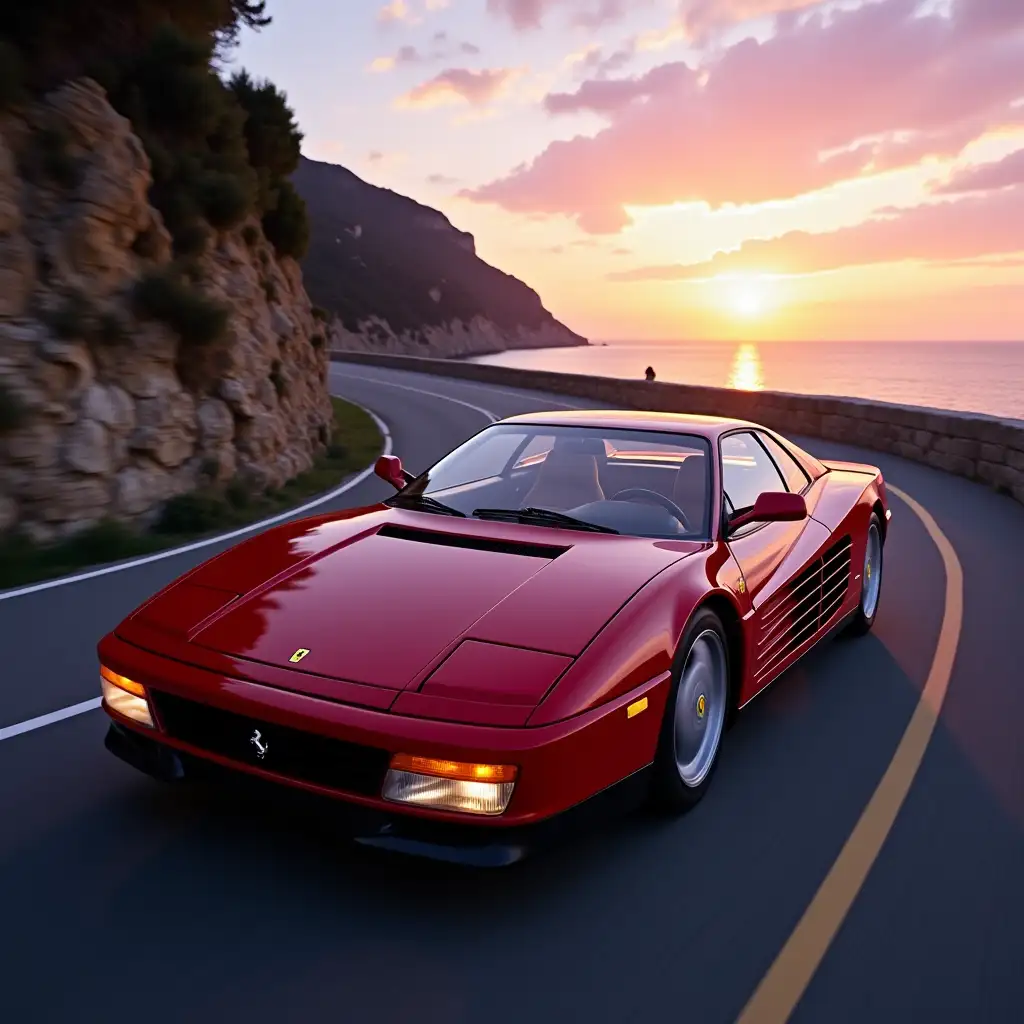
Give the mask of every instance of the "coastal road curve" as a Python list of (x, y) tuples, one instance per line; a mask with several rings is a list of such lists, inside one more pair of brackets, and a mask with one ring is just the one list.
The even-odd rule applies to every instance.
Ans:
[[(75, 582), (0, 597), (0, 1014), (9, 1022), (309, 1022), (451, 1024), (720, 1022), (786, 1019), (808, 1024), (1011, 1023), (1024, 1019), (1024, 657), (1024, 508), (979, 486), (893, 457), (801, 438), (814, 454), (878, 463), (895, 489), (879, 618), (871, 636), (823, 645), (750, 705), (727, 736), (715, 785), (694, 812), (670, 822), (632, 815), (504, 871), (483, 872), (382, 854), (340, 841), (326, 820), (291, 801), (161, 786), (120, 763), (103, 749), (104, 715), (93, 709), (17, 733), (12, 727), (97, 698), (97, 639), (154, 590), (227, 544), (220, 543)], [(374, 411), (389, 428), (395, 453), (416, 473), (495, 417), (567, 405), (567, 398), (381, 368), (334, 364), (331, 390)], [(390, 489), (370, 475), (322, 509), (373, 503)], [(938, 710), (934, 731), (919, 758), (905, 732)]]

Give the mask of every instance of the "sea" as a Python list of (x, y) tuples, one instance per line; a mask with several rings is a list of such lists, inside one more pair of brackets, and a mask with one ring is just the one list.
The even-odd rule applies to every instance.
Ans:
[(522, 350), (475, 357), (469, 361), (513, 367), (629, 379), (643, 379), (647, 365), (654, 368), (657, 380), (697, 385), (869, 399), (941, 409), (982, 413), (1024, 421), (1024, 342), (722, 342), (643, 342), (607, 341), (580, 347)]

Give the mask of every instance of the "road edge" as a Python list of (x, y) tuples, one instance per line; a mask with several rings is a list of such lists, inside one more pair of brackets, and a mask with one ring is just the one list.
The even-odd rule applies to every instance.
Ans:
[[(297, 507), (234, 530), (143, 556), (103, 565), (97, 568), (7, 590), (0, 592), (0, 602), (126, 570), (207, 547), (243, 536), (278, 524), (326, 503), (347, 492), (372, 475), (375, 467), (372, 463), (337, 487)], [(393, 440), (388, 426), (374, 411), (345, 397), (346, 402), (358, 408), (371, 417), (381, 434), (383, 443), (381, 455), (391, 455)]]

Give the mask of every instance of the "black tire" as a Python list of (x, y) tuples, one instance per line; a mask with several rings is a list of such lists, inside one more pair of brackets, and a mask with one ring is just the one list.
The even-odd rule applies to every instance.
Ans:
[[(883, 533), (880, 521), (876, 513), (872, 512), (869, 520), (865, 552), (865, 561), (860, 574), (861, 592), (857, 609), (846, 630), (847, 634), (852, 637), (864, 636), (871, 630), (877, 617), (880, 602), (884, 565), (884, 550)], [(877, 556), (872, 565), (869, 561), (872, 549), (872, 534), (877, 538)], [(871, 581), (873, 576), (877, 576), (876, 590), (871, 608)]]
[[(651, 806), (664, 813), (683, 814), (700, 801), (709, 787), (717, 766), (726, 729), (731, 717), (734, 689), (732, 679), (727, 634), (718, 616), (708, 608), (696, 613), (687, 627), (673, 663), (670, 693), (662, 722), (659, 742), (652, 773)], [(677, 759), (676, 731), (678, 702), (688, 697), (682, 693), (683, 675), (692, 651), (700, 640), (703, 650), (713, 649), (716, 645), (708, 633), (715, 637), (723, 660), (724, 680), (723, 706), (714, 708), (717, 736), (710, 762), (699, 781), (687, 782), (682, 775)], [(710, 726), (712, 711), (705, 701)]]

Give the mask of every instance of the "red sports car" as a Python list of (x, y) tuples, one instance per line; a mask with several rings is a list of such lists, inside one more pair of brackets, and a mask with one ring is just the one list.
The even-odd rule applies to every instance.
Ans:
[(393, 456), (379, 459), (376, 470), (398, 492), (383, 503), (283, 524), (222, 553), (173, 582), (124, 620), (98, 647), (110, 750), (151, 775), (174, 780), (210, 764), (332, 797), (357, 810), (356, 836), (367, 842), (486, 861), (516, 858), (530, 841), (600, 805), (594, 798), (637, 794), (677, 813), (696, 803), (709, 787), (730, 718), (819, 641), (842, 628), (864, 634), (876, 619), (889, 511), (883, 475), (875, 466), (818, 460), (772, 431), (744, 421), (630, 411), (576, 411), (515, 416), (490, 425), (415, 478)]

